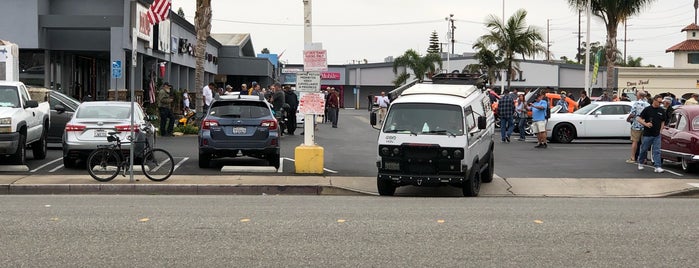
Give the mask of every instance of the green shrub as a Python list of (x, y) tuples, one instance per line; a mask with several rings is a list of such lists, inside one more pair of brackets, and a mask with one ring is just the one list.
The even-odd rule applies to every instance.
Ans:
[(198, 134), (199, 127), (192, 125), (178, 125), (172, 130), (175, 132), (180, 132), (184, 134)]

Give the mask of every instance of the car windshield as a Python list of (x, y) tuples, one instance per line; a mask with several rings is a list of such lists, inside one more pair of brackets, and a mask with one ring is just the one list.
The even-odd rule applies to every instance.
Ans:
[(595, 109), (600, 105), (595, 103), (594, 103), (590, 103), (592, 104), (589, 104), (584, 107), (579, 109), (572, 113), (577, 114), (587, 114), (591, 111)]
[(443, 104), (415, 103), (399, 103), (392, 105), (386, 119), (384, 126), (383, 131), (387, 133), (420, 134), (443, 135), (463, 135), (463, 127), (464, 123), (463, 116), (463, 111), (460, 106)]
[(126, 106), (82, 106), (74, 117), (83, 119), (84, 118), (90, 118), (113, 119), (129, 119), (129, 113), (130, 107)]
[(218, 101), (213, 104), (209, 112), (210, 115), (218, 117), (226, 118), (259, 118), (271, 115), (268, 107), (265, 102), (249, 101)]
[(19, 102), (19, 98), (17, 90), (17, 88), (13, 86), (0, 86), (0, 107), (9, 107), (16, 108), (20, 107)]

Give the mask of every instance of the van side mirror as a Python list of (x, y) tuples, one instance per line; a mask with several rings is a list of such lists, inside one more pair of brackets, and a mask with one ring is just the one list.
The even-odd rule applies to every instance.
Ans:
[(477, 119), (477, 123), (478, 129), (486, 129), (487, 125), (487, 118), (484, 116), (479, 116)]

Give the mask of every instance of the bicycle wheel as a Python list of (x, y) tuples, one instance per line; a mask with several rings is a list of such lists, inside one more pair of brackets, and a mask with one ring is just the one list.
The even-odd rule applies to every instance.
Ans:
[(118, 154), (114, 151), (110, 149), (102, 148), (96, 150), (91, 153), (87, 159), (87, 168), (90, 175), (96, 180), (102, 182), (106, 182), (111, 180), (115, 178), (119, 172), (121, 167), (120, 164), (121, 160)]
[(162, 149), (152, 149), (145, 154), (143, 158), (141, 166), (144, 173), (147, 178), (153, 181), (163, 181), (169, 178), (173, 173), (175, 164), (173, 159), (171, 155), (166, 151)]

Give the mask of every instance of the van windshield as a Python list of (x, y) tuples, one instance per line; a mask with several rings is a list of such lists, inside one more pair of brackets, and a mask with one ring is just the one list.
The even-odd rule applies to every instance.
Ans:
[(450, 135), (454, 136), (463, 135), (464, 129), (463, 111), (460, 106), (444, 104), (420, 103), (399, 103), (391, 105), (390, 110), (388, 114), (382, 132), (391, 133), (417, 134), (440, 135)]

